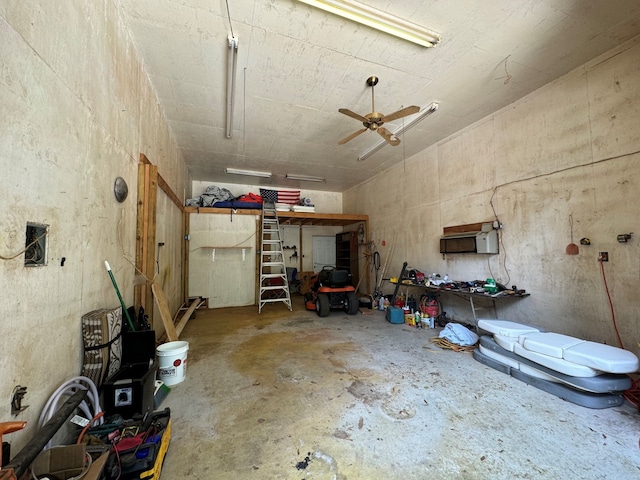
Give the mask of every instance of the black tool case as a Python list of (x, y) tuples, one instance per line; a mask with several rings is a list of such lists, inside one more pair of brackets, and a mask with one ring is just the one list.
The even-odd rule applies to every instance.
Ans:
[(155, 361), (155, 332), (152, 330), (124, 332), (122, 336), (122, 355), (121, 368), (104, 382), (102, 389), (102, 405), (106, 416), (118, 414), (127, 419), (133, 418), (134, 415), (139, 414), (143, 415), (152, 412), (154, 399), (155, 378), (157, 369), (157, 365)]

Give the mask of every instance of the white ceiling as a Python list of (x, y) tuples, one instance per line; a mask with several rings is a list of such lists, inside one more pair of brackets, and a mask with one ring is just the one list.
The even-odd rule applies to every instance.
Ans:
[[(366, 4), (418, 23), (443, 36), (437, 48), (424, 48), (292, 0), (119, 0), (124, 16), (194, 180), (342, 191), (507, 105), (640, 33), (640, 0), (402, 0), (361, 0)], [(390, 113), (403, 106), (439, 103), (439, 110), (405, 134), (399, 147), (387, 146), (362, 163), (356, 158), (382, 138), (369, 130), (343, 146), (336, 142), (362, 127), (358, 121), (339, 113), (337, 108), (346, 108), (363, 115), (371, 111), (371, 92), (365, 80), (373, 74), (381, 79), (375, 89), (376, 111)], [(227, 44), (230, 31), (239, 39), (236, 93), (232, 139), (225, 136)], [(225, 166), (273, 172), (271, 179), (225, 175)], [(286, 173), (326, 177), (326, 183), (285, 181)], [(402, 126), (402, 119), (386, 125), (392, 131)]]

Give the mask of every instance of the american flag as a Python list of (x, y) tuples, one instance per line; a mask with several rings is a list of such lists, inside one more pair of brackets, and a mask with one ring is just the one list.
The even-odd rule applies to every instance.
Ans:
[(278, 190), (278, 203), (288, 204), (293, 205), (298, 205), (300, 198), (300, 190)]
[(280, 190), (260, 189), (260, 193), (264, 201), (270, 202), (287, 204), (292, 205), (298, 205), (300, 198), (300, 190)]

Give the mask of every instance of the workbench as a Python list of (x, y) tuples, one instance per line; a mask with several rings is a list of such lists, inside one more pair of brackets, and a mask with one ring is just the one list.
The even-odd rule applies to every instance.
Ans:
[[(474, 325), (477, 332), (477, 328), (478, 310), (493, 309), (493, 318), (498, 318), (497, 311), (497, 302), (502, 300), (511, 299), (520, 299), (529, 296), (529, 293), (513, 293), (509, 294), (504, 291), (493, 294), (480, 292), (472, 292), (464, 290), (438, 286), (409, 283), (403, 282), (398, 285), (403, 286), (407, 287), (407, 293), (409, 287), (422, 289), (425, 293), (440, 296), (455, 296), (468, 300), (473, 317)], [(397, 285), (397, 283), (391, 282), (393, 284)]]

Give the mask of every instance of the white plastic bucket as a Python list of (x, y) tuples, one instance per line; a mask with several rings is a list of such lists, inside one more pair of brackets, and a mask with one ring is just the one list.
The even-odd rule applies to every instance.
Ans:
[(186, 378), (187, 356), (189, 345), (187, 341), (173, 341), (158, 346), (156, 351), (158, 359), (158, 378), (164, 382), (167, 386), (175, 385), (181, 383)]

